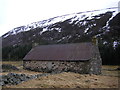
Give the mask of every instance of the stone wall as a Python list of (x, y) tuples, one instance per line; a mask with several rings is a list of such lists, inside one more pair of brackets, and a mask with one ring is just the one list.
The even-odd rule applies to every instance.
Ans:
[(33, 60), (34, 61), (30, 60), (28, 61), (24, 61), (23, 66), (24, 64), (24, 69), (26, 69), (42, 72), (54, 73), (63, 72), (74, 72), (84, 74), (91, 74), (89, 73), (94, 74), (98, 74), (98, 71), (93, 71), (98, 69), (93, 69), (98, 67), (93, 66), (95, 67), (91, 67), (92, 65), (90, 64), (93, 64), (97, 66), (97, 65), (90, 61), (93, 61), (91, 60), (82, 62), (78, 61), (73, 62), (69, 61), (39, 61), (35, 60), (37, 61)]
[(1, 77), (0, 82), (0, 86), (11, 85), (16, 85), (25, 81), (26, 81), (37, 78), (44, 76), (46, 76), (54, 74), (55, 73), (44, 73), (40, 74), (42, 73), (38, 74), (31, 75), (21, 74), (13, 73), (9, 73), (6, 75), (0, 75), (0, 79)]
[(102, 61), (98, 47), (96, 46), (94, 47), (93, 45), (92, 49), (93, 53), (92, 51), (93, 56), (91, 62), (90, 63), (91, 67), (90, 65), (90, 69), (89, 73), (94, 74), (101, 74), (102, 65)]

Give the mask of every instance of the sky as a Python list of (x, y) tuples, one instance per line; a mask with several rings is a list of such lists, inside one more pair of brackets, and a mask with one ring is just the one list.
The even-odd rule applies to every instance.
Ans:
[(85, 11), (101, 9), (112, 7), (117, 7), (118, 5), (119, 0), (0, 0), (0, 36), (6, 33), (16, 27), (18, 27), (24, 25), (30, 24), (30, 23), (39, 21), (51, 18), (57, 16), (73, 13), (77, 12), (81, 12)]

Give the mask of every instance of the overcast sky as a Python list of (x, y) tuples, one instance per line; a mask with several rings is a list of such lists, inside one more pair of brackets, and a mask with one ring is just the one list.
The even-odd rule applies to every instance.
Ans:
[(53, 17), (62, 15), (77, 12), (92, 10), (101, 9), (112, 7), (117, 7), (118, 5), (119, 0), (0, 0), (0, 36), (11, 30), (16, 27), (29, 24), (33, 22), (40, 21), (46, 19), (52, 18)]

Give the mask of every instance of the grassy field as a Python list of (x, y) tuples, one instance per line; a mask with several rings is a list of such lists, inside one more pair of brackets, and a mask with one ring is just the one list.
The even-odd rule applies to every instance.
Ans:
[[(100, 75), (93, 75), (85, 74), (81, 74), (70, 72), (65, 72), (58, 74), (53, 75), (45, 76), (35, 79), (25, 82), (21, 83), (17, 85), (12, 85), (4, 86), (4, 88), (118, 88), (119, 84), (118, 86), (118, 79), (120, 79), (120, 77), (118, 73), (120, 73), (120, 71), (114, 70), (119, 67), (117, 66), (107, 65), (103, 65), (102, 68), (102, 74)], [(21, 70), (17, 71), (10, 71), (12, 72), (17, 73), (32, 74), (36, 74), (41, 72), (36, 72), (25, 70), (24, 71), (23, 66), (22, 61), (15, 62), (17, 61), (9, 62), (5, 61), (5, 62), (2, 63), (5, 64), (11, 64), (19, 68)], [(4, 72), (1, 74), (6, 74), (10, 72), (8, 72)]]

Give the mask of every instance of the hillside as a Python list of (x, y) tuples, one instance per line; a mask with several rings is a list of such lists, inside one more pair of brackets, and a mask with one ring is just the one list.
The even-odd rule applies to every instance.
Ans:
[[(30, 49), (34, 46), (38, 45), (53, 44), (68, 43), (72, 43), (87, 42), (91, 41), (92, 37), (95, 36), (98, 38), (99, 42), (99, 46), (102, 58), (103, 58), (103, 62), (106, 63), (110, 64), (114, 62), (114, 64), (117, 64), (118, 58), (119, 60), (119, 55), (118, 55), (120, 47), (120, 36), (119, 38), (120, 30), (120, 24), (118, 20), (120, 19), (120, 14), (119, 12), (118, 14), (116, 9), (107, 9), (105, 10), (92, 11), (86, 12), (82, 12), (64, 15), (62, 16), (58, 16), (50, 19), (32, 23), (25, 26), (22, 26), (15, 28), (2, 36), (3, 40), (3, 59), (14, 59), (19, 60), (17, 59), (22, 59)], [(111, 55), (115, 53), (117, 54), (115, 55)], [(110, 53), (106, 53), (108, 52), (108, 49)], [(112, 56), (113, 57), (108, 57), (108, 56)], [(105, 61), (105, 60), (109, 60), (110, 61)]]

